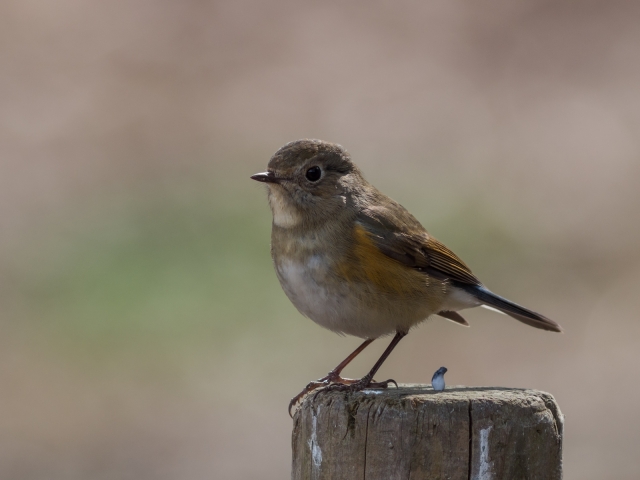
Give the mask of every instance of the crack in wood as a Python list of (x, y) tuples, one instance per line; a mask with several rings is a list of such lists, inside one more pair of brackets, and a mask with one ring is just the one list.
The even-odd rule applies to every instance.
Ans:
[(473, 401), (469, 400), (468, 405), (469, 432), (468, 433), (468, 480), (471, 480), (473, 460), (473, 430), (472, 407), (472, 402)]
[[(449, 387), (443, 392), (434, 392), (429, 386), (411, 385), (373, 394), (361, 392), (345, 395), (341, 392), (320, 393), (314, 406), (311, 399), (304, 400), (294, 420), (292, 441), (293, 457), (292, 480), (330, 479), (335, 480), (399, 480), (456, 479), (479, 480), (483, 477), (498, 480), (525, 478), (529, 480), (562, 480), (562, 448), (563, 418), (552, 396), (538, 391), (518, 389), (471, 387)], [(312, 426), (316, 415), (316, 430)]]

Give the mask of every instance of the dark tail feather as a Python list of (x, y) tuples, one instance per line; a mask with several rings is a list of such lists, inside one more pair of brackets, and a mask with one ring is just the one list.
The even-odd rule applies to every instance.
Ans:
[(440, 311), (437, 315), (447, 319), (464, 326), (468, 327), (470, 326), (468, 322), (458, 313), (454, 311)]
[(493, 293), (483, 286), (461, 285), (456, 285), (474, 296), (485, 305), (492, 307), (524, 323), (533, 327), (549, 331), (562, 332), (562, 327), (554, 321), (544, 316), (523, 307)]

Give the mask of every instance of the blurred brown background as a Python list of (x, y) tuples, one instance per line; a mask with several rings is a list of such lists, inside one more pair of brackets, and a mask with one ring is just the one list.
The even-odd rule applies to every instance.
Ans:
[[(560, 321), (567, 334), (543, 333), (486, 310), (469, 312), (470, 330), (439, 319), (424, 324), (401, 343), (380, 374), (404, 382), (428, 382), (434, 370), (446, 364), (448, 383), (538, 388), (554, 393), (566, 417), (565, 464), (567, 479), (638, 479), (640, 438), (638, 396), (640, 277), (640, 3), (627, 1), (355, 1), (78, 1), (6, 0), (0, 9), (0, 479), (283, 479), (289, 476), (291, 422), (286, 411), (287, 401), (310, 380), (322, 376), (358, 344), (358, 339), (338, 337), (300, 316), (279, 288), (269, 257), (270, 215), (262, 186), (248, 180), (283, 143), (307, 136), (344, 144), (370, 181), (406, 206), (439, 238), (456, 251), (493, 290)], [(383, 350), (386, 339), (365, 352), (346, 373), (362, 376)]]

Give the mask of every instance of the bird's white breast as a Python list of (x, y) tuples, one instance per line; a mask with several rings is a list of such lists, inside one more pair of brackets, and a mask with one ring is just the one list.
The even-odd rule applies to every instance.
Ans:
[(431, 312), (426, 302), (419, 305), (412, 305), (399, 299), (393, 300), (380, 298), (379, 294), (371, 290), (370, 286), (340, 278), (331, 273), (333, 268), (328, 258), (320, 254), (313, 254), (302, 260), (294, 260), (280, 257), (275, 259), (276, 271), (283, 289), (290, 300), (301, 313), (320, 325), (333, 331), (365, 338), (377, 338), (399, 330), (406, 331), (417, 322), (426, 318)]
[(317, 322), (330, 328), (332, 327), (326, 323), (331, 323), (328, 318), (334, 309), (333, 293), (331, 288), (326, 285), (326, 281), (328, 272), (322, 257), (318, 255), (312, 255), (305, 261), (298, 261), (285, 259), (276, 263), (276, 269), (283, 288), (288, 297), (300, 312)]

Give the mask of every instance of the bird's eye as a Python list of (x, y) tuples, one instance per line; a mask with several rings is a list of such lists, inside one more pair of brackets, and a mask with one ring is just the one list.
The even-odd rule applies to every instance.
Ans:
[(309, 181), (314, 182), (318, 181), (321, 177), (322, 172), (319, 166), (314, 166), (310, 168), (309, 168), (306, 173), (306, 177)]

